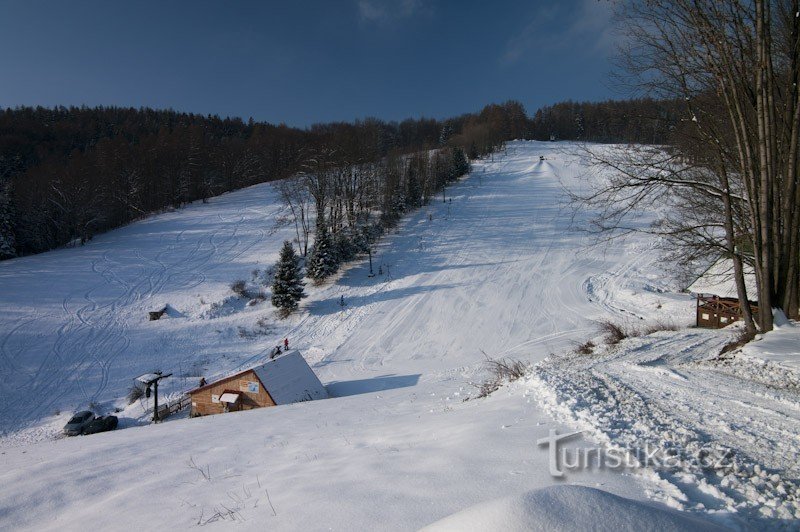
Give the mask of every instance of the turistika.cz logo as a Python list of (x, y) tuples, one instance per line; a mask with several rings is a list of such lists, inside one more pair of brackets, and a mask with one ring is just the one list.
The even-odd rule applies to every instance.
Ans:
[(537, 446), (547, 447), (549, 471), (552, 477), (561, 478), (565, 476), (565, 471), (574, 471), (598, 469), (619, 470), (633, 470), (645, 468), (652, 468), (658, 470), (673, 470), (684, 469), (691, 464), (698, 466), (705, 470), (733, 469), (735, 455), (731, 449), (719, 446), (712, 449), (704, 448), (693, 454), (665, 449), (647, 444), (640, 448), (626, 449), (601, 446), (589, 447), (567, 448), (564, 443), (581, 435), (584, 431), (560, 434), (554, 429), (550, 429), (548, 437), (537, 440)]

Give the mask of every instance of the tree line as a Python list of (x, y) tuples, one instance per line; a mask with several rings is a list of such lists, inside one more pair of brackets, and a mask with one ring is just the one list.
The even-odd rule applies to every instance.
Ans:
[[(369, 210), (390, 220), (410, 206), (419, 205), (442, 187), (445, 160), (452, 160), (452, 152), (433, 153), (429, 150), (461, 150), (469, 160), (487, 153), (511, 139), (579, 139), (609, 142), (661, 142), (670, 117), (657, 102), (636, 100), (595, 104), (568, 102), (541, 109), (530, 119), (521, 103), (514, 101), (489, 105), (480, 111), (442, 120), (423, 118), (392, 122), (371, 118), (350, 123), (319, 124), (303, 129), (252, 121), (163, 110), (105, 107), (23, 107), (0, 109), (0, 259), (42, 252), (71, 243), (83, 243), (98, 234), (147, 215), (257, 183), (315, 174), (336, 182), (331, 190), (316, 186), (315, 206), (327, 208), (326, 218), (335, 232)], [(366, 197), (363, 182), (374, 184), (374, 173), (382, 173), (383, 186), (369, 192), (383, 197)], [(301, 211), (298, 240), (309, 229)], [(427, 163), (409, 154), (429, 152)], [(301, 200), (293, 209), (306, 208)], [(647, 118), (658, 115), (655, 123)]]
[(628, 100), (612, 100), (601, 102), (579, 102), (567, 101), (544, 107), (536, 111), (530, 121), (529, 137), (537, 140), (560, 139), (604, 143), (668, 144), (672, 141), (675, 129), (680, 123), (682, 107), (680, 101), (673, 99), (635, 98)]
[[(97, 234), (158, 211), (179, 206), (257, 183), (283, 179), (312, 168), (329, 174), (335, 166), (358, 164), (360, 169), (348, 184), (342, 175), (333, 192), (353, 193), (354, 180), (359, 181), (361, 173), (375, 170), (370, 164), (416, 152), (466, 143), (474, 157), (492, 150), (509, 136), (514, 119), (506, 117), (506, 108), (522, 109), (520, 104), (508, 104), (444, 121), (423, 118), (391, 123), (372, 118), (349, 123), (320, 124), (303, 129), (238, 119), (147, 109), (104, 107), (19, 108), (0, 110), (0, 259), (36, 253), (74, 242), (85, 242)], [(335, 227), (354, 214), (353, 208), (363, 209), (363, 198), (348, 197), (346, 212), (337, 202), (329, 216)], [(320, 189), (318, 200), (325, 204), (328, 192)]]

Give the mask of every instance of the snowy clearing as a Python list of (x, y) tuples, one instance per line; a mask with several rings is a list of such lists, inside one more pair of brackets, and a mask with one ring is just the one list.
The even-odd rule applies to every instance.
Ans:
[[(85, 246), (0, 263), (0, 372), (1, 482), (11, 487), (0, 502), (0, 519), (12, 529), (76, 528), (87, 521), (112, 530), (154, 514), (161, 528), (241, 523), (245, 529), (416, 529), (479, 503), (553, 485), (546, 451), (535, 444), (551, 430), (591, 429), (587, 435), (599, 442), (637, 437), (665, 438), (659, 425), (648, 426), (660, 408), (687, 447), (695, 436), (701, 445), (716, 438), (735, 447), (742, 429), (751, 462), (797, 474), (785, 463), (797, 449), (798, 415), (796, 396), (752, 386), (741, 391), (740, 380), (699, 366), (688, 378), (674, 365), (694, 363), (697, 352), (711, 354), (727, 337), (725, 333), (692, 330), (640, 338), (607, 357), (551, 358), (530, 379), (505, 386), (486, 399), (466, 399), (485, 376), (484, 355), (537, 362), (565, 353), (597, 334), (596, 320), (611, 318), (641, 324), (665, 321), (687, 326), (694, 317), (694, 301), (664, 277), (652, 239), (636, 236), (598, 248), (570, 224), (582, 225), (591, 212), (572, 220), (562, 186), (579, 187), (583, 168), (562, 143), (512, 142), (505, 153), (475, 164), (472, 174), (447, 190), (448, 204), (436, 200), (405, 219), (395, 232), (385, 237), (372, 256), (377, 277), (369, 277), (365, 260), (354, 264), (331, 283), (309, 288), (299, 312), (282, 322), (267, 302), (249, 302), (232, 294), (229, 284), (241, 278), (254, 288), (294, 229), (279, 221), (285, 213), (270, 185), (258, 185), (106, 234)], [(158, 426), (144, 426), (147, 404), (123, 399), (135, 375), (156, 370), (175, 373), (163, 386), (167, 398), (196, 385), (200, 376), (212, 378), (257, 364), (286, 336), (305, 357), (334, 399), (195, 419), (172, 418)], [(757, 515), (735, 489), (725, 491), (700, 474), (688, 479), (606, 470), (571, 472), (566, 480), (641, 501), (647, 497), (704, 515), (704, 509), (721, 510), (712, 517), (727, 526), (785, 514)], [(105, 412), (119, 407), (121, 431), (68, 439), (57, 436), (68, 415), (91, 404)], [(715, 392), (727, 410), (737, 390), (742, 427), (713, 412), (690, 427), (684, 421), (697, 414), (689, 398)], [(622, 396), (623, 386), (650, 389), (653, 410), (634, 392), (617, 408), (592, 399), (593, 390)], [(147, 311), (170, 305), (166, 319), (147, 322)], [(593, 442), (577, 437), (568, 447), (588, 447)], [(723, 384), (702, 383), (704, 374)]]

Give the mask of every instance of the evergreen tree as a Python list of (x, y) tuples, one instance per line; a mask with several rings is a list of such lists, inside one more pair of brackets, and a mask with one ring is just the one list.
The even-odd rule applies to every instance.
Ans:
[(470, 169), (470, 165), (462, 148), (456, 147), (453, 151), (453, 169), (455, 177), (459, 177), (468, 173)]
[(303, 290), (304, 283), (302, 281), (298, 264), (299, 260), (290, 241), (285, 241), (278, 260), (272, 286), (272, 294), (271, 301), (274, 306), (287, 314), (296, 309), (300, 300), (306, 296)]
[(358, 251), (353, 239), (344, 231), (340, 231), (335, 238), (335, 245), (337, 256), (339, 262), (347, 262), (355, 258)]
[(325, 225), (321, 225), (317, 227), (317, 232), (313, 249), (309, 256), (307, 267), (307, 276), (317, 282), (323, 280), (337, 271), (339, 264), (336, 250), (332, 238)]
[(16, 248), (16, 242), (13, 224), (14, 217), (10, 183), (3, 183), (0, 180), (0, 260), (14, 257), (17, 255)]
[(413, 208), (419, 207), (422, 203), (422, 188), (415, 163), (412, 159), (407, 170), (406, 191), (406, 203), (408, 207)]

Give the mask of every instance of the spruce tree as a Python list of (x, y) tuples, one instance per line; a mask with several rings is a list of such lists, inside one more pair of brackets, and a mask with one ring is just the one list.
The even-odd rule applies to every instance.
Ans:
[(456, 147), (453, 151), (453, 167), (454, 175), (456, 178), (464, 175), (470, 171), (470, 165), (462, 148)]
[(272, 304), (283, 312), (287, 314), (296, 309), (300, 300), (306, 296), (303, 290), (304, 283), (302, 281), (298, 264), (299, 260), (290, 241), (285, 241), (278, 260), (272, 286), (272, 295), (271, 300)]
[(336, 250), (333, 241), (327, 229), (324, 225), (320, 225), (317, 230), (314, 246), (307, 263), (307, 276), (318, 283), (337, 271), (339, 264)]
[(422, 205), (422, 189), (417, 170), (415, 167), (415, 161), (412, 160), (409, 165), (407, 172), (406, 189), (406, 202), (407, 206), (413, 209)]

